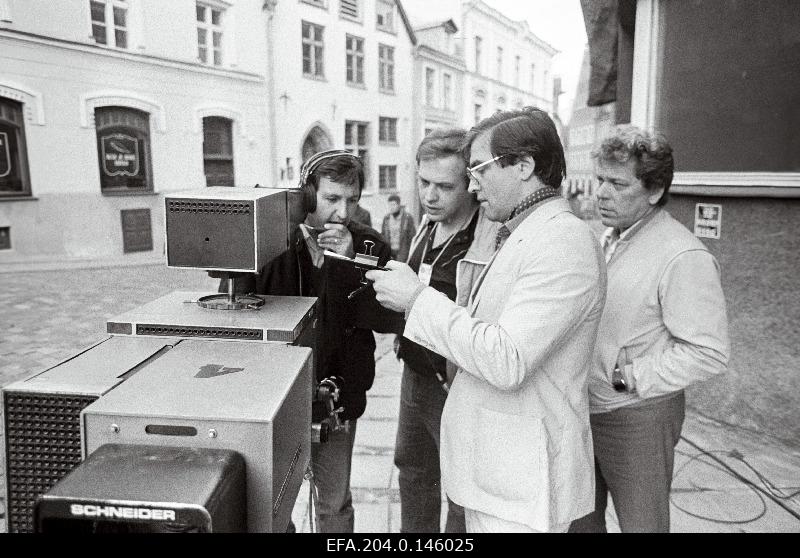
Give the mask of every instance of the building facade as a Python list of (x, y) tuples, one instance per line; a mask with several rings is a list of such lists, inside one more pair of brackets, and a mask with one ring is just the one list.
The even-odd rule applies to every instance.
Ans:
[(526, 22), (512, 20), (480, 0), (472, 0), (461, 3), (460, 27), (467, 70), (465, 84), (463, 114), (467, 125), (471, 126), (498, 110), (509, 110), (529, 106), (536, 106), (552, 114), (553, 107), (553, 85), (552, 62), (558, 51), (532, 33)]
[(406, 200), (415, 189), (413, 110), (413, 50), (416, 39), (401, 3), (394, 0), (282, 0), (273, 2), (269, 36), (273, 37), (271, 91), (268, 97), (274, 117), (275, 151), (275, 183), (284, 186), (296, 186), (300, 165), (314, 153), (325, 149), (342, 148), (362, 156), (366, 164), (366, 183), (361, 203), (372, 215), (373, 226), (380, 228), (380, 218), (385, 214), (388, 194), (398, 193)]
[(47, 0), (0, 0), (0, 144), (0, 263), (43, 260), (160, 260), (163, 253), (163, 193), (211, 185), (254, 185), (268, 177), (268, 119), (266, 109), (266, 41), (262, 0), (170, 0), (60, 0), (57, 8)]
[(418, 44), (415, 50), (414, 83), (415, 132), (414, 138), (417, 143), (432, 130), (439, 127), (463, 125), (463, 97), (466, 68), (463, 56), (463, 47), (457, 36), (458, 28), (452, 18), (445, 21), (420, 25), (415, 27)]
[(599, 219), (595, 197), (596, 183), (592, 153), (611, 132), (615, 124), (615, 103), (611, 102), (600, 106), (587, 106), (589, 91), (589, 53), (587, 48), (583, 58), (570, 118), (564, 137), (565, 156), (567, 165), (567, 177), (563, 186), (564, 192), (573, 202), (573, 209), (587, 219)]

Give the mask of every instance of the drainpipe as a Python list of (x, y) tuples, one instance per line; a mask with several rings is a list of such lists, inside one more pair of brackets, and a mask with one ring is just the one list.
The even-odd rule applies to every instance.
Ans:
[(267, 96), (267, 126), (269, 137), (269, 178), (271, 183), (266, 186), (274, 187), (278, 186), (278, 169), (276, 121), (274, 71), (274, 43), (273, 20), (275, 14), (275, 10), (278, 0), (264, 0), (262, 9), (265, 14), (265, 28), (267, 43), (267, 55), (266, 74)]

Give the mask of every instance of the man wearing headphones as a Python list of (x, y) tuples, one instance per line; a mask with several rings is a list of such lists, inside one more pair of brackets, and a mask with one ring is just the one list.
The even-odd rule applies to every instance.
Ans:
[[(390, 248), (376, 230), (356, 222), (353, 218), (364, 184), (363, 164), (360, 158), (344, 150), (331, 150), (314, 155), (302, 166), (299, 185), (304, 191), (305, 220), (294, 233), (289, 249), (269, 263), (254, 280), (237, 285), (237, 291), (274, 295), (318, 297), (318, 341), (316, 357), (317, 381), (333, 376), (341, 377), (339, 403), (343, 410), (339, 416), (346, 428), (331, 434), (327, 442), (312, 445), (312, 468), (318, 493), (319, 532), (353, 532), (354, 514), (350, 489), (351, 462), (357, 420), (365, 411), (367, 390), (372, 386), (375, 372), (374, 352), (376, 347), (373, 331), (397, 333), (402, 330), (402, 316), (384, 309), (376, 302), (373, 287), (363, 285), (361, 272), (350, 264), (323, 255), (326, 250), (351, 258), (357, 253), (371, 253), (379, 258), (379, 266), (390, 260)], [(324, 418), (314, 408), (313, 420)]]

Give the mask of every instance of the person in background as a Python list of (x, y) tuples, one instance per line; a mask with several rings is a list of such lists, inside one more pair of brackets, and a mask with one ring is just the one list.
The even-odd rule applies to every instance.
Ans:
[(679, 439), (685, 412), (684, 387), (725, 371), (730, 352), (725, 304), (718, 263), (702, 242), (665, 210), (674, 167), (672, 149), (665, 139), (626, 125), (604, 140), (594, 155), (598, 187), (596, 194), (602, 223), (608, 228), (601, 239), (608, 270), (606, 309), (600, 322), (589, 384), (591, 423), (595, 460), (595, 511), (572, 524), (570, 532), (606, 532), (605, 513), (610, 493), (622, 532), (669, 532), (669, 499), (674, 460), (674, 449)]
[[(452, 128), (435, 130), (423, 139), (417, 150), (418, 193), (425, 214), (411, 246), (408, 263), (421, 280), (452, 300), (456, 300), (459, 291), (463, 302), (472, 284), (457, 284), (457, 278), (475, 277), (493, 254), (497, 226), (486, 218), (474, 195), (469, 192), (466, 166), (461, 149), (467, 130)], [(401, 387), (399, 418), (394, 460), (399, 472), (401, 515), (401, 532), (440, 532), (441, 480), (439, 458), (440, 424), (448, 389), (448, 363), (441, 355), (400, 336), (397, 355), (404, 363)], [(448, 500), (448, 510), (444, 532), (465, 532), (463, 508)]]
[(572, 213), (568, 203), (558, 192), (567, 171), (562, 146), (553, 120), (541, 109), (529, 107), (520, 110), (497, 112), (471, 129), (465, 140), (471, 192), (475, 192), (489, 219), (501, 224), (496, 235), (497, 251), (476, 281), (465, 309), (449, 299), (446, 295), (425, 284), (408, 265), (390, 260), (387, 271), (367, 271), (381, 305), (406, 314), (404, 337), (439, 354), (459, 366), (441, 417), (441, 479), (448, 497), (464, 508), (468, 532), (566, 532), (571, 521), (587, 514), (593, 507), (593, 461), (586, 384), (605, 295), (605, 267), (602, 252), (588, 225)]
[(411, 242), (416, 232), (416, 228), (413, 217), (409, 214), (401, 204), (401, 200), (398, 194), (391, 194), (388, 198), (388, 207), (389, 211), (383, 220), (382, 227), (382, 234), (384, 238), (390, 245), (392, 259), (405, 262), (408, 257)]

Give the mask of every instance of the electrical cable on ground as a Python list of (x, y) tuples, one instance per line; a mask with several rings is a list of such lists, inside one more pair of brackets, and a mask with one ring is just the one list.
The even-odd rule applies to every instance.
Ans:
[[(767, 504), (763, 496), (752, 486), (747, 486), (755, 495), (758, 498), (761, 505), (761, 510), (751, 517), (735, 520), (722, 519), (692, 512), (678, 504), (675, 500), (674, 492), (670, 499), (673, 506), (690, 516), (703, 520), (721, 524), (746, 524), (756, 521), (765, 515), (768, 509)], [(673, 479), (677, 478), (685, 468), (695, 461), (700, 461), (708, 466), (728, 474), (730, 473), (724, 468), (719, 466), (712, 462), (702, 461), (702, 458), (707, 457), (707, 452), (703, 452), (692, 455), (676, 450), (677, 452), (688, 457), (690, 459), (674, 472)], [(701, 487), (697, 487), (700, 492), (712, 489), (704, 489)]]
[[(759, 495), (763, 504), (765, 505), (762, 494), (779, 506), (800, 522), (800, 513), (787, 506), (784, 500), (790, 499), (799, 494), (800, 490), (790, 494), (786, 494), (762, 474), (745, 461), (743, 456), (739, 453), (721, 452), (731, 455), (743, 463), (754, 472), (767, 489), (761, 487), (742, 475), (722, 460), (713, 454), (714, 452), (706, 450), (682, 435), (682, 440), (693, 447), (703, 455), (715, 461), (726, 473), (735, 478)], [(683, 509), (676, 505), (682, 511), (696, 517), (722, 523), (743, 523), (744, 521), (721, 520), (699, 516)], [(760, 518), (766, 513), (766, 509), (757, 517), (747, 522)], [(695, 456), (691, 461), (700, 456)]]

